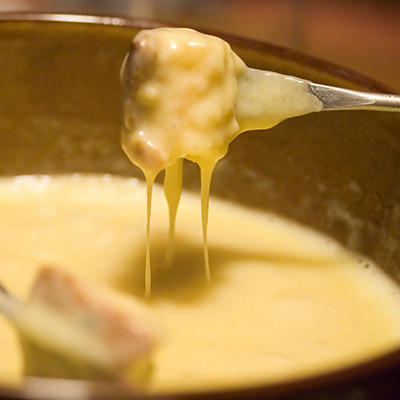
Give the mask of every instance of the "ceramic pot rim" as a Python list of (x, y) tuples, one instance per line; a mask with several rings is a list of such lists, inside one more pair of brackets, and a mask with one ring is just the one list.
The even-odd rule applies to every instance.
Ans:
[[(243, 388), (208, 392), (194, 393), (162, 394), (152, 395), (137, 393), (124, 386), (102, 382), (89, 383), (81, 381), (60, 380), (39, 378), (28, 378), (20, 389), (15, 389), (0, 387), (0, 399), (8, 398), (19, 399), (39, 399), (43, 400), (56, 398), (72, 400), (97, 399), (119, 399), (126, 398), (168, 400), (199, 399), (255, 399), (259, 398), (276, 400), (310, 398), (314, 395), (340, 393), (354, 387), (362, 387), (367, 381), (371, 387), (382, 376), (391, 376), (400, 372), (400, 348), (393, 351), (363, 363), (332, 372), (307, 378), (281, 383), (267, 384)], [(361, 86), (367, 90), (384, 93), (394, 93), (394, 90), (374, 80), (352, 71), (298, 52), (274, 45), (219, 32), (205, 30), (211, 34), (216, 34), (231, 43), (243, 47), (249, 47), (262, 53), (266, 53), (292, 62), (300, 65), (304, 65)], [(171, 24), (144, 19), (88, 15), (53, 13), (18, 13), (0, 13), (0, 22), (48, 22), (93, 24), (111, 26), (128, 27), (136, 27), (140, 29), (152, 28)]]

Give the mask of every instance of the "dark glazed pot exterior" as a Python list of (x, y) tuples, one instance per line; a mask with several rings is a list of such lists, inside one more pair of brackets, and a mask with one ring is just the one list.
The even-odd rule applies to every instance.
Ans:
[[(17, 15), (0, 15), (0, 175), (8, 175), (40, 173), (97, 172), (127, 175), (141, 175), (127, 160), (119, 145), (119, 134), (121, 122), (121, 97), (119, 81), (119, 69), (133, 37), (139, 29), (156, 26), (156, 23), (105, 17), (21, 14)], [(215, 195), (232, 199), (252, 207), (268, 209), (324, 232), (350, 248), (370, 257), (395, 279), (400, 279), (400, 115), (354, 111), (322, 113), (289, 120), (268, 131), (247, 133), (235, 140), (227, 157), (220, 162), (216, 170), (212, 190)], [(221, 392), (188, 394), (148, 395), (131, 392), (126, 388), (105, 383), (87, 384), (79, 382), (54, 381), (49, 386), (41, 380), (31, 379), (19, 390), (0, 388), (0, 398), (43, 399), (49, 398), (68, 399), (98, 398), (211, 399), (358, 400), (400, 399), (400, 349), (369, 362), (329, 374), (299, 381)], [(321, 83), (377, 92), (390, 91), (380, 84), (346, 70), (273, 46), (225, 36), (235, 50), (249, 66), (295, 75)], [(197, 181), (197, 171), (188, 165), (185, 176), (187, 188)]]

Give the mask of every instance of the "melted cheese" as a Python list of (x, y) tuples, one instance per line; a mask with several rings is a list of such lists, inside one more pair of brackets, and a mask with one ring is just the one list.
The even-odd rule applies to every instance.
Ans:
[(218, 160), (226, 154), (230, 142), (239, 130), (234, 107), (237, 94), (237, 75), (244, 73), (245, 65), (232, 51), (227, 43), (218, 38), (186, 29), (159, 28), (154, 30), (142, 31), (135, 37), (133, 52), (128, 58), (123, 69), (123, 78), (125, 97), (124, 111), (125, 121), (122, 145), (131, 160), (149, 174), (159, 171), (173, 164), (180, 158), (186, 158), (199, 163)]
[[(148, 182), (148, 218), (147, 233), (150, 238), (151, 188), (158, 171), (167, 169), (166, 189), (167, 201), (171, 208), (170, 215), (171, 235), (173, 235), (176, 210), (180, 197), (182, 157), (199, 164), (201, 171), (201, 195), (205, 270), (207, 282), (211, 280), (207, 241), (208, 201), (211, 178), (216, 163), (227, 153), (230, 142), (244, 130), (270, 128), (286, 118), (321, 110), (321, 103), (308, 92), (307, 81), (270, 72), (259, 71), (247, 68), (243, 61), (232, 51), (228, 43), (219, 38), (203, 34), (189, 29), (159, 28), (142, 31), (135, 37), (132, 50), (126, 58), (122, 68), (122, 80), (124, 92), (124, 124), (122, 136), (122, 146), (131, 161), (142, 169)], [(148, 238), (147, 245), (145, 294), (150, 295), (150, 247)]]
[[(168, 232), (168, 212), (161, 188), (155, 186), (153, 196), (153, 288), (148, 303), (166, 332), (165, 342), (154, 353), (153, 374), (147, 390), (152, 392), (213, 389), (287, 380), (335, 369), (367, 359), (398, 346), (400, 342), (400, 290), (373, 263), (349, 252), (322, 236), (273, 215), (250, 210), (216, 199), (212, 199), (208, 237), (210, 253), (213, 260), (213, 285), (205, 284), (201, 266), (203, 262), (201, 221), (196, 217), (199, 212), (198, 197), (183, 192), (175, 232), (175, 255), (171, 265), (165, 262)], [(77, 175), (66, 177), (21, 177), (0, 180), (0, 266), (2, 283), (13, 292), (26, 299), (43, 263), (57, 265), (89, 282), (109, 286), (128, 295), (141, 295), (143, 283), (146, 190), (144, 185), (132, 179)], [(0, 315), (0, 376), (3, 382), (18, 382), (21, 376), (22, 363), (19, 346), (12, 325)]]

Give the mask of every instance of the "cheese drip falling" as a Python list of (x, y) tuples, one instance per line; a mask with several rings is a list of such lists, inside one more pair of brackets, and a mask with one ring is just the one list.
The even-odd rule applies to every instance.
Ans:
[(200, 168), (205, 273), (207, 281), (211, 280), (207, 241), (207, 230), (210, 184), (215, 164), (227, 153), (230, 142), (244, 130), (270, 128), (286, 118), (321, 109), (321, 105), (308, 93), (306, 81), (274, 73), (252, 70), (233, 52), (228, 43), (219, 38), (183, 28), (159, 28), (139, 32), (134, 39), (132, 49), (125, 59), (121, 72), (124, 100), (124, 121), (121, 144), (129, 159), (143, 171), (148, 184), (146, 262), (145, 273), (145, 296), (151, 292), (150, 243), (151, 187), (157, 174), (162, 170), (166, 170), (164, 187), (169, 208), (170, 226), (167, 262), (171, 261), (173, 254), (173, 241), (175, 220), (182, 188), (182, 162), (184, 158), (198, 164)]
[(205, 268), (206, 280), (211, 280), (207, 243), (207, 231), (209, 192), (212, 173), (215, 165), (226, 153), (230, 142), (239, 130), (239, 125), (236, 120), (234, 107), (237, 91), (236, 75), (245, 68), (244, 64), (231, 50), (227, 43), (218, 38), (201, 34), (187, 29), (160, 28), (148, 31), (141, 31), (134, 39), (132, 51), (125, 61), (122, 72), (122, 79), (124, 90), (124, 127), (122, 137), (122, 147), (132, 162), (143, 170), (148, 184), (146, 263), (145, 282), (145, 295), (149, 296), (151, 289), (150, 258), (150, 243), (151, 187), (157, 174), (162, 170), (166, 169), (164, 186), (170, 214), (170, 228), (167, 261), (171, 261), (173, 253), (173, 241), (175, 220), (182, 186), (182, 162), (184, 157), (198, 164), (201, 172), (201, 194)]

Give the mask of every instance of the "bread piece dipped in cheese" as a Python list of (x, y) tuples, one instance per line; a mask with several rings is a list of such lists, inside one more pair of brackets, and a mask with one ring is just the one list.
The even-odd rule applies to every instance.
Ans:
[(161, 338), (161, 332), (153, 316), (147, 308), (136, 299), (128, 298), (105, 289), (96, 287), (80, 280), (66, 272), (59, 269), (46, 267), (42, 269), (34, 285), (29, 299), (18, 304), (9, 316), (14, 322), (20, 336), (25, 360), (25, 375), (32, 376), (82, 379), (102, 379), (127, 380), (141, 382), (149, 377), (151, 366), (151, 354)]

